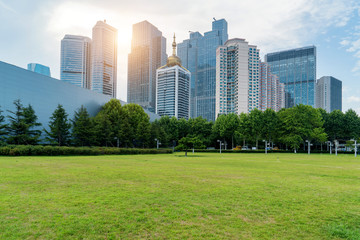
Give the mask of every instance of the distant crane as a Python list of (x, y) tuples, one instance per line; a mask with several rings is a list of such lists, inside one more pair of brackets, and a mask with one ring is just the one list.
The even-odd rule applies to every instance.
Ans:
[(216, 21), (215, 17), (213, 17), (213, 20)]

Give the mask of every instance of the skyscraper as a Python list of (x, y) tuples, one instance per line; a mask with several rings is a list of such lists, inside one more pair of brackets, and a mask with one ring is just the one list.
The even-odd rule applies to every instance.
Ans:
[(198, 32), (194, 32), (190, 33), (190, 39), (184, 40), (178, 47), (178, 55), (182, 61), (184, 67), (188, 69), (191, 73), (191, 97), (190, 104), (191, 117), (194, 118), (200, 116), (209, 120), (215, 121), (216, 73), (216, 51), (217, 47), (224, 44), (228, 40), (227, 23), (225, 19), (221, 19), (212, 21), (212, 31), (206, 32), (203, 35)]
[(91, 39), (87, 37), (82, 36), (70, 35), (65, 35), (61, 42), (61, 51), (60, 74), (60, 80), (85, 88), (90, 89), (91, 67)]
[(260, 65), (260, 72), (259, 91), (260, 89), (259, 96), (259, 109), (264, 111), (268, 108), (272, 109), (275, 111), (279, 111), (280, 109), (285, 107), (285, 93), (284, 84), (280, 83), (279, 77), (271, 73), (270, 67), (267, 63), (261, 62)]
[(46, 76), (51, 77), (50, 70), (51, 69), (47, 66), (42, 65), (37, 63), (29, 63), (27, 66), (27, 70), (29, 70)]
[(155, 112), (156, 97), (156, 69), (157, 69), (166, 63), (166, 39), (162, 36), (162, 32), (157, 29), (157, 28), (147, 21), (144, 21), (133, 25), (132, 41), (131, 52), (128, 56), (128, 77), (127, 100), (130, 103), (136, 103), (148, 109), (153, 112)]
[(234, 113), (239, 114), (243, 112), (247, 113), (256, 108), (259, 108), (259, 64), (260, 60), (259, 55), (259, 50), (255, 45), (250, 45), (243, 39), (235, 38), (227, 41), (224, 45), (217, 48), (216, 55), (216, 117), (220, 114)]
[(191, 73), (181, 65), (181, 60), (176, 55), (176, 47), (175, 36), (174, 34), (173, 49), (173, 55), (169, 57), (165, 66), (163, 66), (156, 71), (156, 113), (161, 116), (166, 116), (175, 117), (179, 119), (182, 118), (188, 119), (190, 112), (190, 79)]
[(315, 106), (315, 92), (316, 70), (316, 46), (311, 46), (266, 54), (265, 60), (271, 68), (271, 72), (279, 77), (281, 83), (285, 84), (285, 107), (288, 108), (298, 104), (302, 104), (306, 105)]
[(91, 64), (91, 90), (111, 96), (115, 98), (116, 97), (117, 79), (117, 50), (118, 34), (117, 29), (107, 24), (105, 20), (103, 21), (98, 21), (94, 27), (92, 31)]
[(342, 81), (339, 80), (331, 76), (324, 76), (317, 80), (316, 87), (316, 108), (322, 108), (327, 111), (326, 112), (330, 113), (334, 110), (338, 110), (342, 111)]

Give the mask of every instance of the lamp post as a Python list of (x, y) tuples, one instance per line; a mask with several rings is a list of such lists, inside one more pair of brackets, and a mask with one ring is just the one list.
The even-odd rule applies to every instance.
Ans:
[(156, 138), (154, 139), (157, 143), (157, 149), (159, 149), (159, 145), (161, 145), (160, 141)]
[(357, 140), (351, 139), (351, 141), (354, 141), (354, 145), (355, 157), (357, 157)]
[(337, 157), (337, 153), (338, 141), (336, 140), (334, 140), (335, 146), (335, 153)]
[(304, 141), (308, 143), (308, 153), (310, 156), (310, 141), (308, 140)]
[(264, 143), (265, 141), (265, 154), (267, 154), (267, 140), (263, 140)]
[(330, 141), (328, 141), (328, 143), (330, 147), (330, 156), (332, 153), (332, 142)]
[(221, 155), (222, 142), (221, 140), (218, 140), (216, 141), (220, 143), (220, 153)]

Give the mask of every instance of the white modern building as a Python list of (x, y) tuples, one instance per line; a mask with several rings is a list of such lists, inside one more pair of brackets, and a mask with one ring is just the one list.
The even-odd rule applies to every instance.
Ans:
[(70, 35), (65, 35), (61, 42), (61, 49), (60, 72), (60, 80), (73, 84), (77, 86), (85, 88), (90, 89), (91, 65), (91, 39), (87, 37), (82, 36)]
[(259, 95), (259, 109), (264, 112), (267, 108), (272, 109), (276, 112), (285, 107), (285, 88), (284, 84), (280, 83), (279, 76), (272, 74), (270, 66), (264, 62), (260, 62), (260, 77), (259, 86), (260, 90)]
[(260, 62), (258, 46), (251, 45), (243, 39), (236, 38), (226, 41), (224, 45), (217, 48), (216, 55), (216, 117), (220, 114), (234, 113), (239, 114), (243, 112), (247, 113), (256, 108), (259, 108), (259, 66)]
[(191, 73), (181, 65), (181, 60), (176, 55), (176, 46), (175, 37), (174, 35), (173, 50), (173, 55), (168, 58), (167, 63), (156, 71), (156, 106), (155, 110), (157, 115), (164, 116), (168, 116), (172, 117), (189, 119), (190, 113), (190, 81)]
[(316, 101), (315, 104), (316, 108), (322, 108), (327, 111), (326, 112), (330, 113), (334, 110), (338, 110), (342, 111), (342, 81), (339, 80), (331, 76), (324, 76), (317, 80), (316, 87), (316, 92), (315, 96)]
[(117, 78), (117, 51), (118, 33), (117, 29), (107, 24), (105, 19), (104, 21), (98, 21), (94, 27), (92, 31), (91, 72), (91, 90), (111, 96), (116, 98)]

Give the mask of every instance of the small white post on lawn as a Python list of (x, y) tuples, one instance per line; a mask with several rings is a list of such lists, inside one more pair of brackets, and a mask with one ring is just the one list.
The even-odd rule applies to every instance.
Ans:
[(221, 140), (218, 140), (216, 141), (220, 143), (220, 153), (221, 155), (222, 142)]
[(355, 157), (357, 157), (357, 140), (355, 140)]
[(160, 141), (156, 138), (154, 139), (157, 143), (157, 149), (159, 149), (159, 145), (161, 145)]
[(335, 144), (335, 153), (337, 157), (338, 148), (337, 150), (338, 145), (338, 141), (336, 140), (334, 140)]
[(265, 154), (267, 154), (267, 140), (263, 140), (264, 143), (265, 141)]
[(308, 153), (310, 156), (310, 141), (308, 140), (304, 141), (308, 143)]

